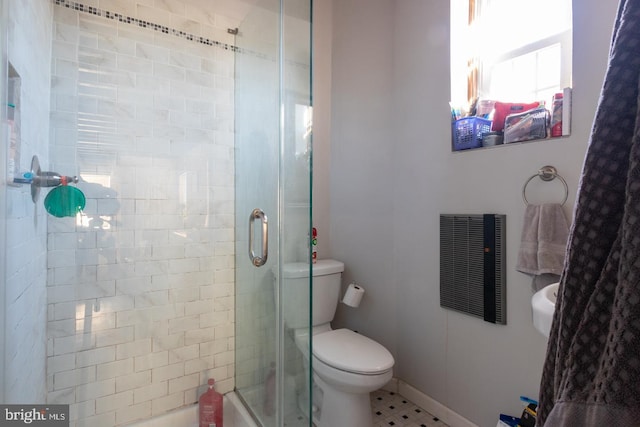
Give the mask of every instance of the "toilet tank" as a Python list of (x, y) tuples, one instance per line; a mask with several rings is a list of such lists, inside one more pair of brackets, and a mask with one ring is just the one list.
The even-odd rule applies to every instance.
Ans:
[[(335, 314), (340, 295), (342, 273), (344, 269), (344, 263), (335, 260), (323, 259), (313, 264), (312, 322), (312, 326), (320, 325), (331, 321)], [(304, 263), (283, 264), (282, 275), (282, 298), (284, 319), (287, 327), (296, 329), (310, 326), (307, 309), (310, 297), (309, 286), (309, 265)]]

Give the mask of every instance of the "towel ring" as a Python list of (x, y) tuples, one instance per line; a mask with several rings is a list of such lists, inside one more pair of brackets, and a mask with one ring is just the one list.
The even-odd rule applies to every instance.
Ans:
[(525, 183), (522, 190), (522, 197), (525, 205), (530, 205), (526, 197), (526, 188), (530, 181), (536, 177), (540, 177), (540, 179), (546, 182), (551, 181), (557, 177), (561, 181), (564, 186), (565, 191), (565, 195), (561, 205), (564, 205), (568, 198), (569, 191), (568, 186), (565, 180), (562, 176), (558, 174), (556, 168), (552, 166), (547, 165), (538, 170), (538, 172), (530, 177)]

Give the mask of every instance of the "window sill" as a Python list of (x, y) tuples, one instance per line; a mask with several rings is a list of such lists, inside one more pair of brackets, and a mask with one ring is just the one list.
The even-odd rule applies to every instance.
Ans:
[(460, 153), (478, 151), (489, 149), (503, 148), (509, 146), (515, 146), (532, 143), (543, 141), (562, 140), (566, 139), (571, 135), (562, 135), (564, 136), (552, 137), (540, 138), (523, 141), (520, 141), (508, 143), (502, 143), (494, 145), (484, 146), (472, 148), (460, 149), (457, 150), (452, 148), (452, 153)]

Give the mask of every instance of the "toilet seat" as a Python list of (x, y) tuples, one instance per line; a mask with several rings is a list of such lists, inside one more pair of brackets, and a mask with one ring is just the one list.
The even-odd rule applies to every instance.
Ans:
[(384, 346), (369, 338), (347, 329), (337, 329), (313, 335), (313, 355), (322, 362), (332, 367), (343, 371), (367, 375), (377, 375), (391, 369), (394, 364), (393, 356)]

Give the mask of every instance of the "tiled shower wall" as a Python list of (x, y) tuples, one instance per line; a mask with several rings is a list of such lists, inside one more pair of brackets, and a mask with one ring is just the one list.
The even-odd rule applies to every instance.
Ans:
[[(218, 392), (233, 390), (234, 342), (233, 282), (234, 278), (233, 50), (189, 39), (189, 34), (224, 43), (234, 41), (225, 30), (238, 24), (233, 19), (204, 10), (208, 2), (147, 1), (141, 2), (115, 1), (90, 2), (103, 16), (76, 10), (67, 2), (54, 6), (51, 112), (51, 169), (82, 178), (78, 186), (86, 196), (86, 209), (76, 218), (50, 218), (48, 225), (48, 402), (71, 404), (72, 425), (115, 426), (154, 416), (195, 401), (209, 377), (216, 378)], [(134, 19), (113, 19), (118, 14)], [(161, 28), (177, 29), (168, 35)]]
[[(5, 248), (7, 252), (6, 263), (6, 318), (5, 373), (5, 396), (7, 403), (44, 402), (46, 398), (45, 374), (46, 336), (46, 219), (41, 196), (38, 204), (33, 202), (28, 185), (7, 187), (7, 226)], [(52, 16), (53, 6), (45, 1), (19, 2), (9, 3), (9, 28), (8, 59), (21, 79), (20, 97), (15, 109), (20, 109), (20, 140), (21, 148), (19, 170), (29, 171), (32, 156), (37, 154), (43, 166), (48, 164), (49, 94), (50, 76), (49, 72)]]

